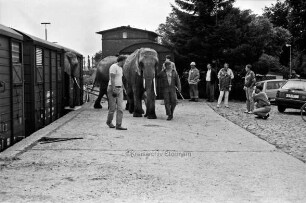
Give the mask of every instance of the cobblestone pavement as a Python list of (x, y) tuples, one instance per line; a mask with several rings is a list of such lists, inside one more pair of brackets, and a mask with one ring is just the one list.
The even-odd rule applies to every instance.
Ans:
[(293, 109), (288, 109), (283, 113), (279, 113), (276, 106), (272, 106), (270, 117), (266, 120), (260, 119), (256, 119), (254, 115), (244, 113), (246, 106), (244, 102), (234, 101), (229, 101), (230, 108), (224, 108), (224, 105), (219, 108), (216, 107), (216, 102), (207, 104), (219, 114), (224, 117), (241, 127), (245, 129), (254, 134), (260, 138), (274, 145), (279, 149), (285, 152), (306, 163), (306, 122), (303, 121), (300, 115), (300, 111)]

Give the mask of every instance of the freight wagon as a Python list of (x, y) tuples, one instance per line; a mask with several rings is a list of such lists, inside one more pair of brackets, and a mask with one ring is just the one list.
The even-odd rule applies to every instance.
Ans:
[[(65, 106), (69, 105), (69, 109), (82, 104), (83, 85), (82, 74), (83, 56), (72, 50), (36, 37), (20, 31), (11, 29), (0, 24), (0, 151), (1, 151), (18, 141), (59, 118), (66, 113)], [(76, 58), (77, 65), (72, 68), (72, 58)], [(73, 75), (70, 70), (74, 70)]]
[(0, 151), (6, 148), (23, 138), (24, 138), (24, 94), (23, 71), (23, 60), (22, 56), (23, 46), (22, 42), (24, 37), (15, 31), (0, 24)]

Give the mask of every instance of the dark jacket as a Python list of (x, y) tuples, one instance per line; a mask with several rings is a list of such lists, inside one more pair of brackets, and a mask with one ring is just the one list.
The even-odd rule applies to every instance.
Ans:
[(162, 90), (163, 92), (176, 91), (176, 87), (175, 89), (176, 86), (180, 92), (181, 90), (181, 85), (179, 77), (177, 72), (173, 69), (172, 71), (171, 84), (169, 85), (168, 79), (167, 77), (166, 70), (163, 70), (157, 74), (157, 78), (159, 78), (161, 82)]
[[(212, 68), (211, 69), (211, 77), (210, 75), (211, 79), (210, 83), (212, 84), (215, 84), (217, 80), (217, 75), (216, 71)], [(206, 75), (208, 71), (207, 71), (205, 75), (205, 79), (206, 79)]]

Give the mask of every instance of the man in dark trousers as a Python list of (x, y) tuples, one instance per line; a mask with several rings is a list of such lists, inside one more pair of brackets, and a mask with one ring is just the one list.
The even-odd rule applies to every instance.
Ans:
[(215, 82), (216, 84), (217, 79), (217, 75), (216, 71), (212, 68), (210, 63), (207, 64), (206, 81), (206, 89), (207, 101), (210, 102), (214, 102)]
[(181, 85), (179, 77), (176, 71), (177, 70), (174, 70), (169, 61), (165, 61), (165, 68), (163, 68), (161, 72), (156, 76), (161, 79), (161, 84), (164, 98), (164, 102), (166, 111), (166, 115), (168, 116), (167, 120), (172, 120), (173, 118), (174, 109), (175, 109), (177, 101), (176, 100), (176, 87), (180, 92), (181, 90)]

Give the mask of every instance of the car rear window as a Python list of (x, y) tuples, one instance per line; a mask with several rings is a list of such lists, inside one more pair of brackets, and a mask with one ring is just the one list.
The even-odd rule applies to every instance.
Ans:
[(286, 89), (299, 90), (306, 91), (306, 81), (288, 81), (282, 88), (282, 89)]
[(271, 81), (267, 82), (267, 88), (265, 89), (269, 90), (274, 89), (278, 89), (282, 87), (286, 82), (287, 81)]

